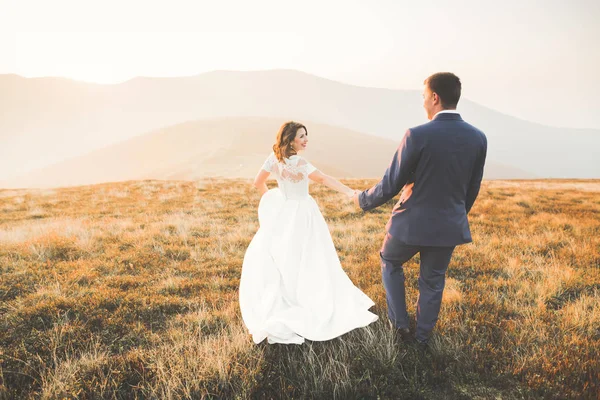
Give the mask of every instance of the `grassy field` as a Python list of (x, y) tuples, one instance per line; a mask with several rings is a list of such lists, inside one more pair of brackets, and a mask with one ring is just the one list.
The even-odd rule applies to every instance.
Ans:
[[(237, 292), (244, 251), (258, 227), (256, 212), (259, 196), (247, 180), (212, 180), (198, 182), (138, 181), (49, 190), (0, 190), (0, 398), (266, 398), (409, 398), (413, 399), (498, 398), (596, 398), (600, 385), (600, 181), (561, 181), (485, 182), (470, 216), (474, 243), (458, 247), (449, 268), (440, 318), (432, 342), (432, 355), (422, 357), (414, 349), (396, 345), (388, 322), (378, 254), (392, 203), (368, 213), (356, 212), (348, 201), (323, 186), (313, 185), (311, 190), (327, 220), (343, 266), (354, 283), (376, 302), (374, 310), (381, 318), (376, 323), (327, 342), (308, 342), (301, 346), (254, 345), (240, 320)], [(406, 267), (409, 314), (414, 315), (417, 292), (417, 258)], [(374, 184), (373, 180), (353, 180), (344, 182), (360, 190)]]

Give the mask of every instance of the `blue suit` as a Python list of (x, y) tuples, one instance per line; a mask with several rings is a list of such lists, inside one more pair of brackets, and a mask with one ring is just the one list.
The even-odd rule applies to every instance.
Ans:
[(389, 166), (380, 182), (359, 195), (359, 205), (366, 211), (377, 207), (389, 201), (406, 186), (406, 193), (393, 209), (392, 215), (386, 226), (386, 235), (381, 252), (383, 282), (386, 289), (389, 319), (399, 328), (408, 328), (408, 318), (405, 302), (403, 264), (417, 253), (421, 256), (416, 336), (419, 341), (427, 341), (438, 317), (445, 280), (445, 273), (455, 246), (472, 241), (467, 215), (472, 207), (479, 192), (487, 153), (487, 139), (483, 132), (464, 121), (458, 113), (439, 113), (430, 122), (410, 129), (406, 132)]

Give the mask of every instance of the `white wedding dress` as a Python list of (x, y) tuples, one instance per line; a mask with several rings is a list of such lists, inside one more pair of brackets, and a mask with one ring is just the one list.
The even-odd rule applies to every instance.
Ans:
[(277, 180), (279, 188), (267, 191), (261, 198), (258, 209), (259, 227), (246, 252), (243, 263), (239, 291), (239, 299), (242, 318), (255, 343), (260, 343), (266, 338), (269, 343), (303, 344), (304, 340), (323, 341), (332, 339), (359, 327), (363, 327), (377, 320), (379, 316), (367, 310), (375, 304), (370, 298), (354, 285), (342, 268), (327, 225), (315, 201), (308, 193), (309, 182), (308, 175), (317, 169), (300, 156), (292, 156), (281, 164), (272, 153), (265, 162), (262, 168), (272, 173)]

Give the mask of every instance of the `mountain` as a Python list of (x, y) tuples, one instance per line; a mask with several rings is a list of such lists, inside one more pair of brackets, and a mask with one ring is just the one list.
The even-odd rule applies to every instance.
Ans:
[[(62, 78), (25, 78), (15, 75), (0, 75), (0, 106), (3, 111), (0, 117), (0, 180), (16, 176), (28, 170), (41, 167), (168, 126), (186, 121), (227, 117), (273, 117), (282, 122), (289, 119), (325, 124), (398, 141), (407, 128), (426, 122), (419, 91), (366, 88), (344, 84), (296, 71), (274, 70), (250, 72), (217, 71), (189, 77), (165, 78), (136, 78), (119, 84), (107, 85), (84, 83)], [(571, 178), (600, 178), (600, 162), (594, 153), (600, 144), (600, 130), (554, 128), (517, 119), (462, 99), (458, 107), (465, 120), (482, 129), (488, 137), (488, 159), (538, 177)]]
[[(116, 181), (147, 179), (164, 179), (189, 180), (215, 176), (253, 178), (269, 154), (281, 121), (277, 118), (238, 117), (185, 122), (147, 133), (24, 175), (4, 183), (3, 187), (49, 187), (77, 185)], [(309, 137), (309, 148), (304, 155), (323, 172), (342, 178), (377, 177), (382, 176), (398, 146), (398, 142), (341, 128), (309, 121), (307, 125)], [(484, 174), (487, 179), (511, 177), (530, 178), (529, 174), (490, 161)]]

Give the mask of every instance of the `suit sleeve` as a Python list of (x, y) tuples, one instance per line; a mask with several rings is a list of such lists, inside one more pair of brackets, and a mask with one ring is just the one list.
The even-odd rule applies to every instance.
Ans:
[(381, 181), (371, 188), (359, 194), (358, 198), (360, 207), (365, 211), (375, 208), (387, 202), (400, 192), (402, 188), (408, 181), (415, 169), (420, 155), (420, 150), (412, 133), (409, 129), (405, 134), (394, 156)]
[(480, 190), (480, 186), (483, 176), (485, 162), (486, 158), (487, 150), (487, 140), (484, 134), (482, 134), (483, 144), (482, 148), (476, 162), (467, 192), (466, 197), (465, 205), (467, 214), (469, 213), (478, 195)]

